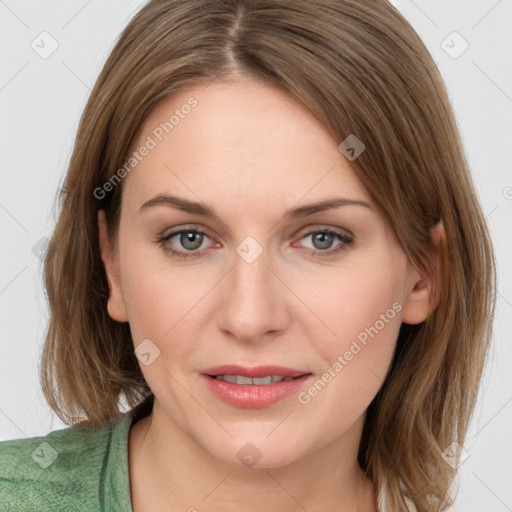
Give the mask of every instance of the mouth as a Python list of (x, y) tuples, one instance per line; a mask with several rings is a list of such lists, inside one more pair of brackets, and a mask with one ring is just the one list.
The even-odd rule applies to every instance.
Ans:
[(208, 375), (209, 377), (231, 383), (239, 385), (267, 385), (279, 382), (292, 380), (299, 377), (288, 377), (277, 375), (271, 375), (263, 377), (250, 377), (239, 375), (230, 375), (227, 374), (223, 375)]
[(255, 367), (249, 367), (232, 364), (205, 369), (201, 373), (213, 378), (237, 384), (267, 385), (285, 380), (289, 380), (310, 374), (309, 371), (272, 365), (259, 366)]
[(201, 372), (206, 381), (207, 387), (220, 399), (232, 406), (246, 408), (260, 408), (269, 406), (297, 392), (313, 374), (307, 371), (275, 366), (244, 367), (237, 365), (225, 365), (207, 369)]

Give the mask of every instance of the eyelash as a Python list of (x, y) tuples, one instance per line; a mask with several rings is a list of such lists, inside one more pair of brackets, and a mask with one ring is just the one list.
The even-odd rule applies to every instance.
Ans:
[[(314, 257), (327, 258), (346, 250), (353, 242), (354, 239), (345, 234), (331, 229), (324, 229), (307, 232), (301, 239), (301, 240), (309, 236), (317, 234), (327, 234), (336, 237), (342, 242), (337, 248), (323, 251), (317, 251), (309, 249), (304, 249), (310, 251)], [(161, 246), (164, 251), (174, 257), (183, 259), (200, 257), (202, 251), (186, 252), (180, 251), (170, 248), (166, 243), (172, 238), (183, 233), (192, 233), (205, 235), (210, 238), (206, 232), (198, 228), (192, 229), (183, 229), (169, 233), (168, 235), (157, 237), (156, 242)]]

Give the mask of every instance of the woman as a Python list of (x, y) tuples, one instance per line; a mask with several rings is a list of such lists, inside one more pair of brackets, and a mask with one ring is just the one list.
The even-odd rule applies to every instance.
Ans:
[[(451, 487), (475, 402), (490, 337), (495, 288), (493, 251), (442, 79), (423, 43), (405, 19), (386, 1), (193, 0), (189, 1), (150, 1), (128, 24), (103, 68), (83, 114), (62, 195), (62, 210), (46, 255), (45, 276), (51, 315), (41, 363), (43, 390), (51, 408), (72, 427), (36, 438), (1, 443), (0, 492), (8, 510), (211, 510), (442, 511), (451, 506)], [(121, 415), (120, 399), (133, 409)]]

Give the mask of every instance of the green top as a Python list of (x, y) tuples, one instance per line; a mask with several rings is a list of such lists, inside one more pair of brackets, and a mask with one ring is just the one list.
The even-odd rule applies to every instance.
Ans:
[(8, 512), (132, 512), (128, 466), (128, 434), (131, 425), (141, 417), (141, 409), (138, 405), (135, 409), (117, 416), (109, 423), (93, 429), (84, 430), (74, 426), (51, 432), (44, 436), (0, 442), (0, 511)]

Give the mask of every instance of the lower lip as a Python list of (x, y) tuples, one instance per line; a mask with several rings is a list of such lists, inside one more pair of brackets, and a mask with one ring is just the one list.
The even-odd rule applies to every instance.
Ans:
[(219, 398), (230, 405), (241, 408), (263, 408), (272, 405), (297, 392), (313, 374), (307, 374), (287, 381), (283, 381), (266, 385), (240, 385), (213, 378), (206, 375), (202, 375), (209, 389)]

